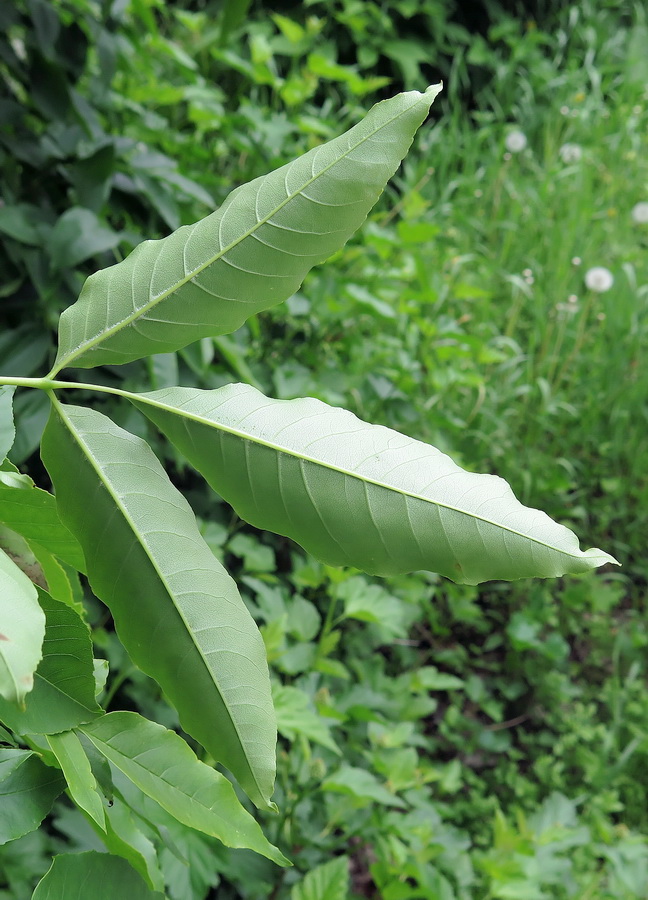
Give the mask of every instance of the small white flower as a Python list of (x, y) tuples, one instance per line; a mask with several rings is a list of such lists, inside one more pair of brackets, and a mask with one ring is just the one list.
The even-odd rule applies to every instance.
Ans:
[(614, 280), (612, 273), (606, 267), (595, 267), (588, 270), (585, 274), (585, 283), (587, 288), (597, 293), (603, 293), (607, 291), (612, 287)]
[(522, 275), (526, 278), (530, 277), (534, 274), (530, 268), (526, 268), (522, 271)]
[(648, 202), (643, 201), (636, 204), (631, 211), (633, 221), (638, 224), (644, 224), (648, 223)]
[(476, 189), (474, 192), (474, 196), (477, 198), (481, 198), (483, 195), (483, 191), (480, 189)]
[(564, 143), (559, 150), (559, 155), (562, 161), (567, 164), (579, 162), (582, 157), (582, 149), (579, 145), (572, 143)]
[(571, 261), (574, 266), (578, 266), (580, 265), (582, 261), (580, 257), (576, 256), (574, 257), (573, 257)]
[(568, 296), (568, 303), (572, 304), (576, 304), (578, 303), (578, 299), (577, 295), (573, 294), (572, 294)]
[(523, 151), (527, 145), (527, 137), (520, 131), (512, 131), (505, 137), (505, 145), (507, 150), (512, 153), (517, 153)]
[(569, 115), (570, 111), (569, 107), (565, 105), (564, 105), (560, 107), (560, 113), (564, 116), (565, 116)]

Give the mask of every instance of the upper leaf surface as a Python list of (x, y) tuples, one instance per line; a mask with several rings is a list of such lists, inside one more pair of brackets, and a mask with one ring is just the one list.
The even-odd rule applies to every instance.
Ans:
[(124, 859), (105, 853), (88, 851), (83, 853), (65, 854), (55, 857), (51, 867), (38, 884), (32, 895), (32, 900), (87, 900), (91, 895), (94, 900), (113, 900), (118, 897), (130, 900), (164, 900), (165, 894), (151, 891), (141, 877)]
[(104, 756), (143, 792), (157, 802), (180, 822), (217, 838), (228, 846), (253, 849), (280, 864), (289, 864), (280, 851), (266, 840), (258, 823), (241, 805), (229, 780), (216, 770), (198, 760), (185, 741), (173, 732), (132, 712), (112, 712), (81, 730)]
[(82, 367), (125, 363), (143, 356), (176, 350), (198, 339), (233, 332), (252, 314), (285, 300), (295, 292), (310, 269), (330, 257), (359, 228), (406, 153), (441, 86), (433, 86), (423, 94), (413, 90), (377, 104), (360, 123), (341, 136), (314, 149), (294, 161), (233, 191), (218, 211), (190, 226), (184, 226), (165, 239), (141, 243), (124, 261), (89, 277), (77, 302), (61, 315), (59, 330), (59, 350), (53, 372), (72, 365)]
[(256, 804), (265, 805), (273, 791), (276, 732), (263, 640), (234, 583), (203, 540), (188, 502), (173, 486), (149, 446), (94, 410), (56, 404), (43, 438), (42, 456), (55, 485), (61, 518), (82, 543), (90, 581), (96, 595), (110, 607), (118, 635), (135, 663), (158, 681), (179, 714), (183, 727), (204, 745), (211, 755), (229, 768)]
[(445, 575), (456, 582), (474, 584), (493, 579), (508, 580), (576, 574), (616, 560), (597, 548), (581, 552), (575, 534), (540, 511), (522, 506), (507, 483), (499, 477), (466, 472), (438, 449), (381, 426), (365, 423), (350, 412), (309, 398), (287, 401), (271, 400), (249, 385), (231, 385), (212, 391), (176, 387), (141, 395), (136, 405), (160, 428), (213, 487), (251, 524), (292, 538), (319, 559), (331, 565), (350, 565), (379, 576), (425, 569)]

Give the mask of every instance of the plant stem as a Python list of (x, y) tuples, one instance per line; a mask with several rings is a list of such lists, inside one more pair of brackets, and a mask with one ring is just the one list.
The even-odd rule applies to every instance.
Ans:
[(101, 392), (129, 398), (137, 396), (131, 392), (109, 386), (90, 384), (79, 382), (68, 382), (47, 378), (35, 378), (4, 376), (0, 376), (0, 386), (11, 386), (35, 388), (49, 392), (57, 390), (69, 389), (86, 390)]

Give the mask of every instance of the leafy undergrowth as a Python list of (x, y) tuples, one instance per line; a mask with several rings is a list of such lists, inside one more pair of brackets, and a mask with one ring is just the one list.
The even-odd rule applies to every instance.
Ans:
[[(288, 541), (252, 532), (194, 482), (168, 447), (165, 451), (202, 518), (205, 539), (237, 578), (263, 633), (272, 670), (279, 731), (278, 816), (263, 816), (264, 831), (296, 864), (287, 872), (245, 851), (231, 851), (160, 816), (164, 837), (158, 854), (172, 900), (335, 900), (349, 897), (391, 900), (627, 900), (645, 897), (648, 880), (648, 695), (646, 689), (646, 585), (648, 373), (648, 222), (648, 114), (646, 26), (639, 10), (623, 22), (611, 4), (584, 3), (567, 10), (547, 31), (502, 16), (486, 40), (473, 39), (458, 53), (449, 98), (463, 73), (489, 72), (470, 112), (448, 101), (446, 114), (431, 124), (384, 206), (327, 268), (313, 272), (282, 313), (264, 313), (233, 335), (157, 359), (148, 372), (135, 365), (104, 371), (105, 378), (132, 390), (198, 381), (204, 387), (245, 380), (281, 398), (312, 395), (436, 445), (468, 469), (496, 472), (510, 481), (521, 501), (544, 509), (620, 559), (624, 568), (586, 577), (468, 587), (421, 575), (379, 580), (318, 565)], [(368, 96), (416, 55), (395, 47), (387, 69), (370, 49), (389, 28), (375, 5), (346, 2), (326, 25), (318, 3), (308, 19), (257, 16), (248, 32), (234, 31), (227, 49), (199, 46), (205, 18), (186, 11), (121, 61), (115, 80), (118, 95), (103, 124), (124, 131), (113, 152), (131, 167), (118, 183), (129, 200), (113, 223), (125, 248), (156, 221), (170, 228), (191, 217), (187, 204), (207, 202), (196, 186), (205, 172), (210, 141), (218, 162), (205, 187), (216, 196), (233, 179), (243, 182), (348, 125)], [(1, 900), (26, 897), (54, 851), (102, 849), (89, 824), (62, 801), (44, 830), (0, 848)], [(132, 667), (115, 640), (106, 611), (92, 607), (95, 644), (111, 663), (107, 698), (174, 728), (178, 723), (153, 682)], [(38, 441), (37, 409), (19, 411), (20, 463)], [(248, 90), (235, 114), (213, 75), (221, 65)], [(355, 61), (333, 59), (332, 38), (360, 47), (367, 24), (372, 15), (374, 38)], [(32, 261), (48, 251), (49, 231), (11, 251)], [(585, 274), (598, 266), (610, 271), (614, 283), (602, 293), (586, 286)], [(334, 100), (316, 117), (317, 85), (326, 78)], [(48, 322), (65, 303), (40, 297), (38, 308)], [(170, 157), (190, 179), (174, 193)], [(141, 419), (120, 423), (144, 434)], [(45, 297), (62, 287), (55, 272)], [(144, 222), (135, 203), (150, 204)]]

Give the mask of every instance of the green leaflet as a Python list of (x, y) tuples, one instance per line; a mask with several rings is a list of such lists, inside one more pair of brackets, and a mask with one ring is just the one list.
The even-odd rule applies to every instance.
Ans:
[(95, 684), (91, 637), (89, 628), (76, 611), (37, 587), (40, 606), (45, 614), (46, 624), (41, 659), (35, 672), (33, 689), (27, 696), (24, 708), (20, 708), (0, 698), (0, 718), (18, 734), (35, 733), (49, 734), (64, 731), (91, 720), (102, 712), (95, 699)]
[(306, 874), (303, 880), (293, 887), (291, 893), (291, 900), (347, 900), (349, 893), (349, 859), (345, 856), (339, 856), (315, 868)]
[(259, 825), (239, 803), (231, 783), (216, 770), (199, 761), (186, 743), (175, 733), (132, 712), (113, 712), (80, 729), (106, 758), (143, 792), (157, 802), (180, 822), (219, 839), (228, 846), (253, 849), (281, 865), (290, 865), (279, 850), (266, 840)]
[(61, 315), (59, 330), (59, 350), (52, 374), (69, 365), (84, 367), (124, 363), (150, 354), (173, 351), (201, 338), (233, 332), (252, 314), (280, 303), (295, 292), (310, 269), (330, 257), (359, 228), (408, 149), (441, 86), (432, 86), (423, 94), (413, 90), (377, 104), (360, 123), (341, 136), (309, 152), (294, 161), (233, 191), (217, 212), (190, 226), (184, 226), (163, 240), (142, 242), (124, 261), (89, 277), (77, 302)]
[(205, 746), (209, 753), (229, 768), (256, 804), (269, 805), (274, 779), (276, 731), (264, 645), (260, 635), (233, 582), (201, 537), (192, 511), (146, 443), (115, 425), (110, 419), (90, 409), (62, 406), (57, 401), (43, 437), (42, 456), (54, 483), (62, 519), (83, 545), (92, 589), (110, 607), (119, 637), (135, 663), (157, 680), (178, 712), (183, 727)]
[(76, 803), (82, 809), (95, 821), (100, 828), (105, 830), (105, 815), (102, 796), (97, 788), (97, 784), (91, 769), (90, 763), (77, 734), (73, 731), (67, 731), (59, 734), (48, 735), (47, 740), (60, 765), (68, 785), (69, 792)]
[(0, 782), (0, 845), (16, 839), (36, 829), (46, 815), (50, 812), (53, 802), (65, 788), (65, 782), (58, 770), (46, 766), (34, 754), (28, 753)]
[(39, 605), (36, 587), (4, 551), (0, 549), (0, 696), (10, 703), (14, 709), (19, 710), (14, 704), (23, 705), (27, 693), (33, 689), (34, 673), (42, 655), (42, 645), (45, 632), (45, 616)]
[(28, 541), (35, 541), (50, 553), (56, 556), (79, 571), (85, 572), (85, 564), (81, 548), (70, 532), (61, 522), (57, 511), (55, 498), (49, 493), (36, 487), (31, 479), (25, 476), (10, 472), (4, 472), (0, 481), (0, 522), (20, 534)]
[(88, 851), (83, 853), (63, 854), (55, 857), (51, 867), (38, 884), (32, 895), (32, 900), (90, 900), (114, 900), (119, 897), (125, 900), (164, 900), (165, 894), (151, 891), (139, 874), (122, 858), (94, 851)]
[(136, 405), (156, 424), (239, 515), (251, 524), (290, 537), (327, 564), (355, 566), (371, 574), (387, 575), (424, 569), (440, 573), (457, 582), (476, 584), (487, 580), (553, 576), (583, 572), (616, 560), (599, 549), (580, 551), (576, 535), (541, 512), (521, 505), (502, 478), (465, 472), (439, 450), (389, 429), (365, 423), (350, 412), (308, 398), (289, 401), (271, 400), (249, 385), (231, 385), (212, 391), (184, 388), (171, 388), (138, 396)]

